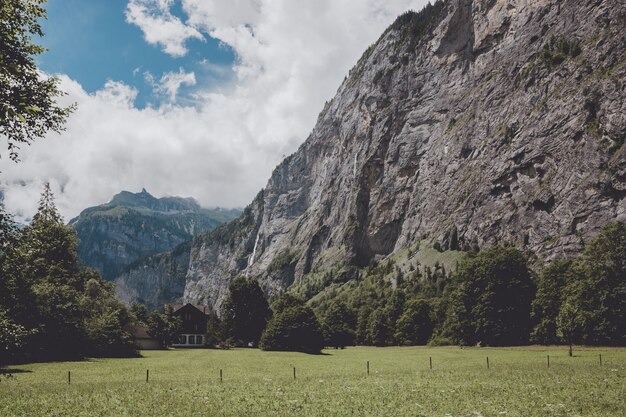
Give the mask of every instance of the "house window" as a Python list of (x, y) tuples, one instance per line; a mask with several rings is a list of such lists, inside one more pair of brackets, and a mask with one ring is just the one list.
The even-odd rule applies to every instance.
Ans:
[(196, 337), (196, 343), (197, 345), (201, 345), (203, 342), (203, 336), (199, 335), (197, 336)]
[(185, 335), (181, 335), (180, 338), (179, 343), (182, 344), (187, 344), (187, 336)]
[(193, 335), (189, 335), (189, 344), (195, 344), (195, 336)]

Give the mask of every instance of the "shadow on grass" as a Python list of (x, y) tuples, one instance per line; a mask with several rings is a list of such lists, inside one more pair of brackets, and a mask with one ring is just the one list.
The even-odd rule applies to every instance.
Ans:
[(29, 370), (14, 368), (0, 368), (0, 375), (9, 375), (23, 373), (30, 373), (33, 371)]

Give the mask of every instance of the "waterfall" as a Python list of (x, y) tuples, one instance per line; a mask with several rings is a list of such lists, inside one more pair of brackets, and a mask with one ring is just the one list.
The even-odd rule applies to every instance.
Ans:
[(252, 266), (252, 265), (254, 262), (256, 252), (259, 240), (260, 234), (260, 230), (257, 234), (255, 241), (255, 242), (252, 253), (248, 261), (248, 267)]

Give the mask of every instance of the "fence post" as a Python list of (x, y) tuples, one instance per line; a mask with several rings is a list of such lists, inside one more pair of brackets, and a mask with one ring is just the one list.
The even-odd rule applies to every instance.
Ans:
[(547, 355), (547, 366), (549, 369), (550, 365), (550, 357), (551, 356)]
[(487, 369), (488, 369), (490, 368), (489, 363), (489, 359), (487, 355), (486, 359)]
[(146, 372), (146, 383), (150, 382), (149, 381), (149, 369), (147, 369)]
[(429, 357), (430, 367), (431, 371), (432, 369), (432, 357)]
[(599, 361), (601, 367), (602, 365), (602, 356), (603, 355), (599, 354)]
[(220, 371), (220, 382), (223, 382), (223, 372), (221, 368)]
[(370, 373), (370, 363), (371, 362), (367, 361), (367, 373), (368, 377)]
[(68, 384), (71, 384), (71, 371), (68, 370)]
[(297, 368), (293, 367), (293, 379), (296, 380), (296, 369)]

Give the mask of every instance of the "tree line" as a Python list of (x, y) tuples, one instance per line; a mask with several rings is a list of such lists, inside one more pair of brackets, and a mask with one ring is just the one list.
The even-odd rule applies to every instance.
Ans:
[(529, 267), (529, 256), (512, 246), (498, 245), (466, 256), (458, 265), (455, 271), (446, 271), (441, 263), (430, 269), (412, 265), (404, 273), (391, 259), (368, 268), (359, 277), (338, 287), (330, 286), (307, 302), (289, 291), (268, 304), (257, 280), (239, 277), (232, 282), (221, 320), (215, 315), (210, 319), (208, 337), (215, 345), (256, 346), (269, 350), (293, 350), (316, 353), (324, 346), (341, 347), (352, 345), (466, 345), (499, 346), (566, 343), (575, 344), (623, 346), (626, 342), (626, 227), (624, 222), (615, 222), (605, 226), (576, 259), (558, 259), (549, 263), (537, 274)]

